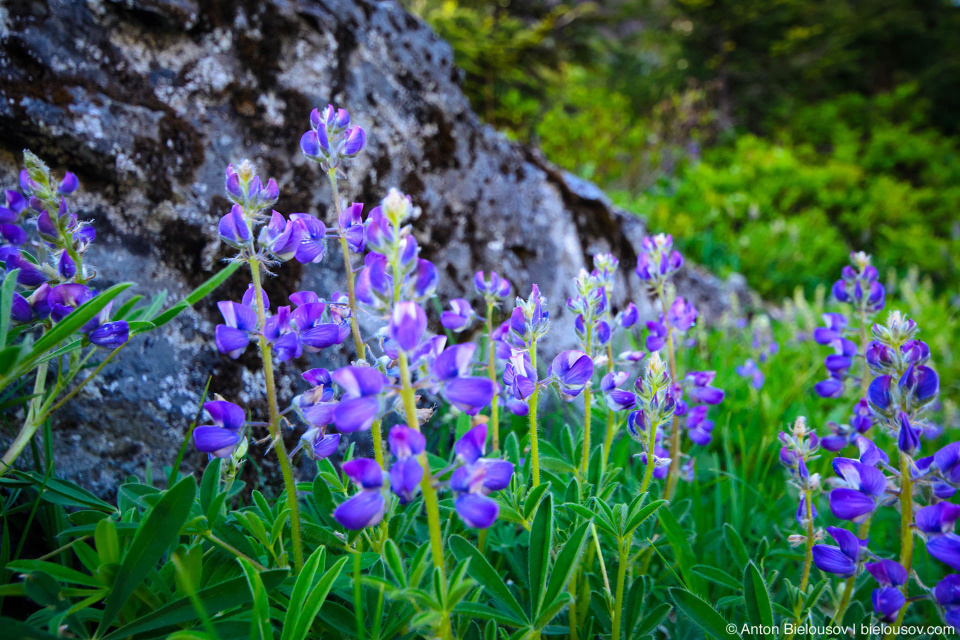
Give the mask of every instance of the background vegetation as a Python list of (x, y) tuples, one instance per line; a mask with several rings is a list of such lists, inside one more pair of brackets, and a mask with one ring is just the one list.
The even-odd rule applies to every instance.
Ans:
[(955, 294), (960, 271), (960, 163), (958, 126), (960, 51), (950, 43), (960, 28), (960, 8), (948, 0), (870, 0), (863, 2), (812, 2), (805, 0), (606, 0), (568, 3), (465, 0), (411, 0), (408, 4), (453, 45), (468, 92), (479, 112), (509, 135), (541, 146), (550, 159), (614, 192), (619, 203), (647, 217), (654, 229), (671, 231), (685, 252), (720, 273), (741, 272), (759, 293), (776, 301), (801, 286), (807, 291), (838, 272), (852, 249), (871, 251), (881, 269), (891, 268), (903, 276), (913, 265), (932, 278), (938, 293)]

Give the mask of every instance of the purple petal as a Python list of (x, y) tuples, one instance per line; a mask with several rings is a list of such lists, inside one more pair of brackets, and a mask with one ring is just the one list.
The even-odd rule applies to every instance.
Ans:
[(462, 462), (469, 465), (475, 463), (484, 454), (487, 435), (487, 427), (486, 423), (482, 423), (465, 432), (461, 438), (457, 440), (454, 446), (455, 453)]
[(434, 361), (433, 369), (436, 376), (441, 381), (469, 375), (471, 363), (476, 350), (476, 343), (464, 343), (447, 347)]
[(820, 570), (843, 577), (851, 577), (856, 571), (856, 562), (842, 552), (839, 548), (827, 545), (820, 544), (813, 547), (813, 560), (815, 564)]
[(466, 525), (473, 528), (484, 529), (490, 527), (495, 521), (499, 512), (499, 507), (496, 501), (484, 495), (473, 493), (467, 493), (458, 497), (455, 502), (456, 510)]
[(351, 398), (341, 401), (334, 412), (334, 422), (339, 430), (346, 433), (369, 430), (380, 411), (380, 403), (376, 395), (356, 398)]
[(193, 432), (194, 444), (198, 451), (220, 458), (228, 458), (242, 438), (238, 433), (231, 430), (209, 425), (202, 425), (195, 428)]
[(383, 373), (371, 367), (348, 366), (338, 369), (331, 374), (333, 379), (344, 391), (347, 396), (356, 397), (377, 395), (389, 381)]
[(488, 378), (478, 377), (463, 377), (449, 380), (442, 385), (442, 389), (445, 399), (460, 410), (469, 415), (475, 415), (490, 404), (496, 392), (496, 387), (494, 382)]
[(509, 486), (514, 470), (514, 465), (510, 462), (502, 460), (486, 460), (481, 462), (485, 471), (485, 476), (483, 482), (483, 490), (488, 493), (504, 489)]
[(869, 496), (857, 490), (846, 488), (838, 488), (831, 491), (829, 499), (831, 511), (835, 517), (859, 523), (865, 520), (874, 510), (876, 506), (875, 500)]
[(385, 501), (381, 493), (375, 490), (363, 490), (358, 493), (337, 507), (332, 516), (345, 528), (351, 530), (358, 530), (379, 524), (383, 517), (385, 509)]
[(956, 570), (960, 570), (960, 537), (953, 533), (945, 534), (927, 542), (927, 552), (936, 559), (946, 564)]
[(418, 455), (425, 450), (425, 438), (422, 433), (406, 426), (397, 425), (391, 428), (388, 437), (389, 446), (392, 453), (399, 458), (414, 456)]
[(129, 324), (125, 321), (119, 321), (104, 323), (89, 333), (88, 337), (91, 343), (101, 347), (114, 349), (126, 343), (129, 338)]
[(234, 403), (221, 400), (206, 402), (204, 408), (210, 416), (213, 422), (220, 427), (235, 431), (238, 431), (243, 425), (245, 421), (245, 415), (243, 409), (238, 405)]
[(381, 487), (383, 483), (383, 473), (379, 465), (375, 460), (367, 458), (357, 458), (343, 463), (342, 468), (343, 472), (355, 483), (365, 489), (371, 489)]
[(408, 352), (416, 348), (422, 338), (427, 325), (427, 317), (421, 306), (414, 302), (400, 302), (395, 307), (390, 319), (389, 332), (390, 337), (397, 342), (401, 349)]
[(235, 359), (245, 350), (249, 343), (249, 338), (247, 333), (239, 329), (232, 328), (225, 325), (217, 325), (215, 329), (215, 344), (220, 352)]
[(415, 496), (419, 488), (419, 484), (423, 476), (423, 470), (416, 457), (402, 457), (392, 466), (389, 473), (391, 488), (400, 499), (402, 503), (406, 503), (412, 500)]

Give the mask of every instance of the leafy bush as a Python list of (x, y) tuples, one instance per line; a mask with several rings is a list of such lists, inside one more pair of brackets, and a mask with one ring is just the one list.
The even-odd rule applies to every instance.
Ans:
[(852, 250), (865, 250), (878, 256), (880, 266), (893, 268), (904, 274), (913, 264), (932, 277), (939, 288), (947, 289), (956, 284), (960, 267), (954, 257), (960, 250), (955, 213), (960, 202), (960, 150), (957, 141), (915, 124), (924, 120), (920, 109), (908, 108), (916, 94), (906, 86), (895, 94), (871, 100), (852, 95), (802, 111), (794, 128), (783, 130), (777, 144), (751, 135), (740, 136), (730, 145), (707, 149), (702, 162), (680, 173), (675, 182), (634, 198), (622, 193), (619, 200), (648, 217), (652, 226), (676, 232), (683, 247), (707, 265), (722, 272), (740, 271), (763, 296), (780, 297), (800, 285), (810, 290), (827, 273), (838, 272)]

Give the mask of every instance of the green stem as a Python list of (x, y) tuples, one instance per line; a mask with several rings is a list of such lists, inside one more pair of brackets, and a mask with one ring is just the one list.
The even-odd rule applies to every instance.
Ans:
[(603, 452), (603, 467), (605, 468), (607, 465), (615, 436), (617, 431), (616, 424), (616, 417), (614, 412), (612, 409), (608, 409), (606, 427), (606, 434)]
[(616, 589), (615, 601), (612, 624), (611, 640), (620, 640), (621, 636), (621, 622), (625, 582), (629, 551), (632, 541), (632, 534), (624, 540), (619, 540), (619, 562)]
[[(372, 443), (375, 459), (381, 469), (385, 469), (384, 453), (382, 431), (382, 421), (378, 419), (373, 422), (371, 427)], [(380, 545), (385, 543), (389, 535), (389, 524), (386, 516), (381, 520), (380, 527), (382, 539)]]
[[(812, 498), (810, 490), (806, 488), (804, 495), (806, 510), (807, 529), (806, 532), (806, 550), (801, 582), (799, 591), (800, 595), (794, 607), (794, 617), (798, 624), (800, 621), (799, 616), (804, 604), (803, 596), (809, 583), (809, 579), (812, 563), (812, 555), (814, 543), (814, 534), (812, 504)], [(787, 636), (785, 640), (792, 640), (796, 631), (791, 631)]]
[(339, 233), (339, 241), (343, 257), (347, 280), (348, 302), (351, 314), (351, 329), (358, 360), (365, 360), (365, 346), (360, 333), (355, 290), (355, 280), (350, 255), (350, 249), (344, 234), (344, 230), (340, 225), (341, 209), (335, 168), (331, 168), (327, 174), (331, 185)]
[(264, 572), (268, 570), (267, 568), (231, 545), (217, 537), (211, 532), (206, 532), (201, 534), (203, 538), (215, 545), (232, 554), (247, 561), (248, 562), (259, 571)]
[[(444, 599), (446, 599), (446, 585), (444, 557), (437, 495), (433, 483), (433, 479), (426, 453), (423, 452), (417, 457), (424, 472), (420, 484), (421, 492), (423, 496), (430, 534), (431, 550), (435, 569), (439, 571)], [(407, 355), (401, 351), (398, 357), (401, 381), (401, 397), (408, 427), (419, 432), (420, 426), (416, 411), (415, 393), (412, 386)], [(452, 632), (449, 615), (443, 614), (441, 621), (441, 633), (443, 638), (448, 639), (452, 637)]]
[(353, 585), (354, 607), (358, 640), (363, 640), (365, 627), (363, 611), (362, 584), (362, 548), (363, 540), (362, 536), (357, 539), (357, 544), (356, 551), (353, 555)]
[[(493, 337), (493, 311), (494, 305), (492, 301), (488, 300), (487, 303), (486, 320), (486, 324), (488, 343), (488, 371), (489, 377), (496, 389), (498, 383), (496, 369), (496, 346)], [(498, 403), (498, 395), (494, 394), (491, 405), (491, 415), (490, 419), (492, 432), (492, 450), (496, 451), (499, 450), (499, 426)]]
[[(302, 569), (303, 563), (299, 511), (295, 481), (280, 428), (280, 416), (278, 406), (271, 347), (266, 337), (260, 334), (258, 345), (264, 370), (269, 416), (269, 431), (275, 447), (284, 483), (287, 506), (290, 512), (291, 537), (294, 563), (297, 574)], [(263, 300), (263, 292), (258, 258), (252, 256), (249, 261), (256, 303), (258, 326), (263, 327), (265, 323), (266, 313)]]
[(2, 458), (2, 466), (0, 466), (0, 476), (4, 475), (11, 468), (13, 464), (32, 439), (43, 421), (37, 418), (43, 403), (43, 395), (45, 388), (49, 362), (43, 362), (37, 369), (33, 393), (34, 397), (30, 402), (26, 417), (19, 433)]
[[(830, 626), (842, 625), (844, 616), (851, 599), (853, 593), (856, 576), (852, 576), (847, 578), (844, 584), (844, 590), (839, 607)], [(869, 533), (871, 523), (871, 519), (869, 518), (861, 524), (858, 530), (858, 538), (862, 539), (866, 539)]]
[(584, 439), (580, 472), (582, 478), (586, 481), (589, 468), (591, 429), (592, 392), (591, 383), (589, 380), (584, 389)]
[(652, 479), (655, 466), (654, 455), (654, 450), (656, 443), (656, 431), (659, 425), (651, 425), (647, 428), (649, 429), (647, 448), (646, 452), (647, 458), (646, 468), (640, 489), (640, 493), (642, 494), (647, 492)]
[[(900, 563), (909, 575), (911, 569), (914, 543), (912, 527), (913, 521), (913, 513), (911, 463), (909, 456), (901, 450), (900, 457), (901, 485), (900, 490), (901, 520), (901, 548)], [(892, 630), (885, 635), (884, 639), (892, 638), (897, 636), (907, 608), (906, 604), (900, 609)], [(908, 596), (909, 580), (902, 587), (902, 591), (905, 598)]]
[[(538, 401), (539, 385), (537, 384), (532, 392), (528, 401), (529, 413), (529, 424), (530, 446), (532, 469), (533, 486), (538, 486), (540, 482), (539, 449), (537, 418), (537, 407)], [(537, 342), (535, 338), (530, 345), (530, 350), (531, 364), (535, 373), (537, 370)]]
[[(668, 501), (672, 500), (675, 494), (679, 477), (681, 457), (681, 442), (679, 425), (674, 421), (671, 432), (669, 453), (671, 460), (669, 467), (668, 478), (665, 497)], [(667, 329), (667, 345), (668, 351), (671, 382), (675, 385), (677, 378), (677, 369), (674, 342), (669, 323), (665, 318), (665, 322)]]

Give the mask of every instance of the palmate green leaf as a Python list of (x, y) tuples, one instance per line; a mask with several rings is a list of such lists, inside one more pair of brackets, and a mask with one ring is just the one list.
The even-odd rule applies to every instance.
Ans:
[(0, 348), (6, 348), (11, 321), (11, 312), (13, 300), (13, 296), (19, 269), (14, 269), (8, 272), (0, 289)]
[(252, 598), (252, 615), (250, 636), (251, 640), (258, 638), (262, 640), (272, 640), (274, 636), (270, 618), (269, 602), (266, 589), (256, 568), (248, 561), (243, 558), (236, 559), (240, 564), (245, 575)]
[(829, 580), (823, 579), (811, 588), (807, 596), (805, 597), (804, 604), (801, 614), (801, 618), (805, 617), (808, 612), (817, 604), (822, 594), (829, 583)]
[(571, 594), (567, 591), (563, 591), (552, 601), (545, 601), (549, 604), (544, 605), (535, 620), (534, 625), (534, 629), (543, 629), (552, 620), (565, 608), (569, 605), (572, 600)]
[(723, 533), (727, 548), (733, 555), (738, 567), (746, 565), (750, 558), (745, 545), (740, 535), (730, 523), (724, 523), (724, 529)]
[(651, 516), (661, 508), (668, 501), (662, 500), (658, 500), (646, 505), (637, 510), (627, 523), (625, 534), (630, 535)]
[(669, 593), (677, 608), (692, 621), (710, 637), (721, 640), (733, 640), (741, 638), (738, 634), (727, 632), (728, 622), (707, 602), (692, 592), (679, 588), (670, 588)]
[(566, 587), (573, 573), (579, 564), (579, 560), (582, 554), (589, 529), (590, 523), (588, 522), (583, 524), (575, 530), (564, 544), (557, 556), (552, 569), (544, 598), (544, 602), (553, 602)]
[(348, 557), (342, 557), (328, 570), (324, 573), (303, 604), (303, 610), (293, 634), (290, 636), (290, 640), (305, 640), (313, 622), (323, 605), (334, 583), (342, 572), (344, 565), (348, 562)]
[(739, 592), (742, 586), (741, 582), (721, 569), (706, 565), (697, 565), (692, 568), (694, 573), (701, 576), (711, 582), (734, 590)]
[(523, 515), (524, 519), (529, 520), (533, 515), (544, 495), (550, 488), (550, 483), (543, 483), (530, 489), (525, 499), (523, 506)]
[(58, 640), (57, 636), (48, 633), (28, 624), (18, 620), (6, 617), (0, 617), (0, 627), (2, 627), (6, 638), (21, 640)]
[(641, 620), (637, 626), (634, 637), (643, 637), (653, 632), (667, 616), (672, 608), (670, 604), (663, 603), (648, 614)]
[(529, 623), (525, 620), (521, 620), (509, 615), (502, 609), (492, 607), (487, 605), (471, 602), (461, 602), (453, 609), (457, 613), (463, 614), (472, 619), (480, 619), (494, 621), (503, 625), (515, 628), (525, 628)]
[(20, 573), (28, 573), (34, 571), (40, 571), (48, 574), (56, 580), (70, 584), (76, 584), (98, 588), (104, 587), (96, 577), (56, 563), (37, 560), (21, 559), (7, 564), (7, 569)]
[[(743, 579), (744, 602), (748, 621), (753, 625), (767, 627), (772, 627), (774, 620), (770, 597), (762, 575), (757, 567), (753, 562), (749, 562), (744, 570)], [(775, 634), (769, 633), (762, 636), (772, 640)]]
[(519, 603), (503, 581), (501, 576), (475, 547), (462, 537), (455, 535), (450, 537), (450, 546), (454, 555), (461, 562), (469, 560), (468, 575), (475, 580), (494, 598), (504, 605), (515, 615), (517, 619), (523, 621), (525, 625), (529, 625), (528, 617)]
[(325, 548), (321, 547), (312, 553), (305, 563), (290, 595), (288, 607), (284, 620), (281, 640), (290, 640), (301, 615), (303, 605), (318, 569), (325, 562)]
[(674, 515), (668, 508), (658, 511), (658, 517), (668, 542), (673, 550), (682, 576), (687, 588), (697, 593), (705, 593), (705, 587), (701, 577), (692, 571), (694, 564), (694, 556), (685, 531), (681, 528)]
[(384, 561), (393, 576), (394, 580), (402, 587), (406, 587), (408, 583), (399, 549), (394, 541), (388, 537), (383, 547), (383, 555)]
[[(197, 615), (189, 597), (183, 597), (160, 608), (111, 632), (102, 640), (117, 640), (183, 623), (197, 619)], [(196, 596), (202, 603), (208, 615), (212, 616), (231, 609), (244, 607), (252, 601), (252, 595), (245, 577), (236, 577), (197, 591)], [(266, 591), (271, 591), (279, 586), (289, 573), (284, 568), (260, 573), (260, 577)]]
[(192, 476), (188, 476), (165, 492), (156, 505), (141, 523), (124, 557), (108, 597), (105, 602), (102, 616), (98, 629), (98, 635), (108, 628), (136, 588), (140, 586), (147, 575), (156, 565), (165, 551), (178, 540), (180, 529), (189, 515), (197, 490), (196, 482)]
[(544, 600), (547, 577), (549, 569), (553, 540), (553, 512), (552, 495), (548, 494), (540, 504), (530, 531), (528, 554), (528, 576), (531, 595), (531, 609), (533, 619), (538, 619)]

